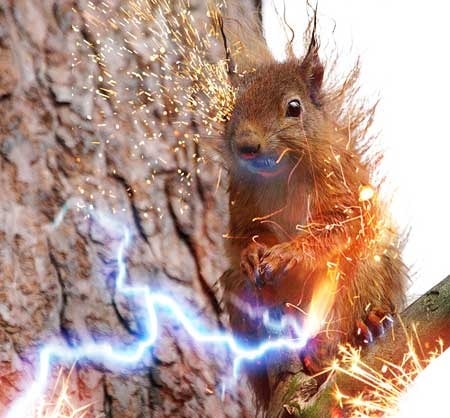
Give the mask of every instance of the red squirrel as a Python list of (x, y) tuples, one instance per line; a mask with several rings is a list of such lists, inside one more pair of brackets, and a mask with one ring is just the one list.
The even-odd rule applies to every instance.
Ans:
[[(407, 271), (401, 257), (402, 237), (391, 223), (388, 213), (379, 196), (379, 186), (370, 183), (378, 162), (367, 153), (373, 141), (367, 133), (375, 109), (359, 105), (354, 96), (357, 91), (358, 67), (340, 84), (324, 83), (325, 66), (320, 58), (314, 18), (302, 59), (290, 52), (285, 62), (277, 62), (272, 58), (259, 33), (248, 33), (248, 28), (254, 31), (255, 25), (241, 26), (229, 36), (230, 67), (237, 66), (237, 73), (229, 75), (236, 91), (235, 105), (225, 129), (222, 155), (229, 173), (229, 231), (225, 241), (230, 268), (221, 279), (225, 304), (233, 331), (244, 341), (259, 343), (267, 337), (263, 316), (264, 310), (276, 308), (302, 326), (306, 326), (309, 317), (320, 311), (319, 323), (306, 347), (299, 353), (305, 370), (316, 374), (336, 354), (338, 343), (365, 343), (383, 331), (393, 313), (398, 311), (404, 300)], [(263, 360), (261, 365), (249, 374), (259, 405), (266, 405), (270, 396)], [(238, 44), (241, 52), (233, 57), (233, 46)]]

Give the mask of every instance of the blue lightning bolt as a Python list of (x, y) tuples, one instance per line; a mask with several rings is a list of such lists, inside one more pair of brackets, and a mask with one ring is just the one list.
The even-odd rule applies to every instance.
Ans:
[[(78, 209), (85, 211), (91, 219), (107, 231), (114, 231), (114, 235), (121, 234), (116, 254), (117, 266), (116, 285), (117, 291), (128, 297), (135, 297), (143, 302), (145, 323), (143, 324), (144, 336), (136, 343), (127, 347), (118, 348), (111, 344), (105, 343), (83, 343), (75, 347), (69, 347), (51, 343), (44, 346), (39, 353), (35, 380), (25, 392), (14, 402), (4, 418), (23, 418), (33, 411), (37, 402), (46, 391), (50, 373), (53, 364), (72, 364), (81, 360), (86, 360), (112, 368), (137, 366), (149, 348), (156, 343), (158, 336), (158, 311), (165, 311), (173, 315), (174, 321), (178, 322), (195, 342), (199, 343), (226, 346), (233, 356), (233, 370), (235, 377), (238, 372), (241, 362), (245, 360), (251, 361), (259, 358), (269, 351), (283, 348), (296, 351), (304, 346), (309, 336), (302, 336), (297, 328), (296, 338), (282, 338), (268, 340), (255, 347), (249, 347), (241, 344), (230, 333), (204, 330), (184, 313), (178, 301), (166, 295), (152, 291), (148, 286), (133, 286), (126, 283), (126, 272), (127, 268), (125, 258), (132, 236), (128, 228), (111, 217), (81, 203), (75, 203)], [(73, 201), (69, 200), (58, 213), (49, 229), (57, 228), (64, 219), (67, 212), (73, 205)]]

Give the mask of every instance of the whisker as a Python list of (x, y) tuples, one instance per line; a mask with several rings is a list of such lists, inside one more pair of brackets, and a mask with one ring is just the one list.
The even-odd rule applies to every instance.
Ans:
[(288, 153), (288, 152), (293, 150), (289, 148), (285, 148), (280, 155), (276, 161), (276, 165), (277, 163), (278, 165), (286, 153)]

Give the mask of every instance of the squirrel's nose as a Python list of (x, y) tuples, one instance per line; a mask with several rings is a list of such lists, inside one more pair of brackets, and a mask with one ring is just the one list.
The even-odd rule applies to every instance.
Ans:
[(238, 151), (241, 158), (246, 159), (250, 159), (255, 158), (258, 154), (260, 150), (261, 146), (260, 144), (244, 144), (246, 145), (241, 145), (238, 147)]

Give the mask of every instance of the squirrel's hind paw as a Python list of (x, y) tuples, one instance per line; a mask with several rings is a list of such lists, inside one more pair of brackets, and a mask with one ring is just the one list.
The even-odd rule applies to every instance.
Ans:
[(386, 309), (378, 308), (372, 308), (368, 313), (364, 320), (361, 319), (357, 320), (356, 325), (357, 328), (356, 335), (357, 342), (361, 344), (368, 344), (373, 342), (374, 338), (384, 334), (387, 329), (389, 328), (393, 321), (392, 316), (392, 312)]

